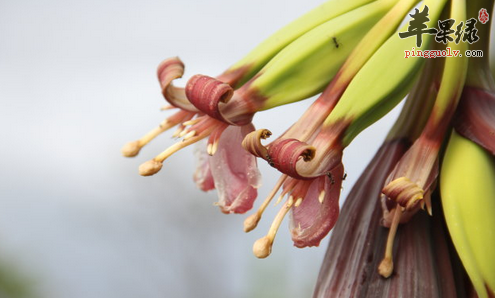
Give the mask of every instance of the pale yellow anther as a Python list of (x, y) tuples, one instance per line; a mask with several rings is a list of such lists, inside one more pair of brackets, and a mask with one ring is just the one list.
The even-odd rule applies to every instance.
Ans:
[(184, 140), (187, 140), (195, 136), (196, 135), (196, 131), (191, 131), (189, 132), (185, 135), (183, 137)]
[(192, 144), (195, 143), (204, 138), (211, 133), (211, 130), (206, 130), (194, 138), (185, 139), (181, 142), (178, 142), (169, 147), (151, 160), (144, 163), (139, 167), (139, 171), (140, 175), (144, 176), (148, 176), (152, 175), (156, 173), (161, 169), (163, 165), (163, 161), (179, 150)]
[(259, 239), (254, 243), (253, 248), (253, 254), (258, 258), (265, 258), (269, 256), (271, 252), (273, 243), (271, 239), (267, 236), (264, 237)]
[(213, 155), (217, 152), (218, 148), (218, 146), (219, 142), (217, 141), (216, 140), (213, 144), (212, 148), (211, 155)]
[(248, 232), (256, 228), (257, 225), (261, 218), (261, 217), (265, 210), (268, 205), (280, 188), (287, 177), (287, 175), (282, 175), (270, 193), (266, 198), (255, 214), (250, 215), (244, 222), (244, 232)]
[(182, 138), (183, 137), (190, 132), (189, 131), (188, 129), (184, 129), (179, 133), (178, 137)]
[(127, 143), (121, 150), (123, 156), (128, 157), (133, 157), (137, 155), (142, 147), (143, 147), (159, 135), (173, 126), (173, 124), (166, 119), (162, 121), (158, 127), (156, 127), (147, 133), (141, 138), (139, 140)]
[(323, 204), (325, 197), (326, 193), (325, 190), (322, 190), (319, 195), (318, 199), (321, 204)]
[[(429, 190), (424, 196), (424, 200), (423, 198), (422, 202), (426, 208), (427, 213), (431, 216), (432, 216), (432, 210), (431, 197), (431, 193)], [(424, 210), (424, 207), (423, 208)]]
[(175, 138), (179, 137), (179, 135), (183, 132), (184, 128), (181, 126), (179, 127), (178, 127), (176, 131), (173, 133), (172, 137)]
[(294, 203), (294, 198), (291, 194), (291, 196), (289, 196), (287, 204), (290, 208)]
[(282, 201), (285, 195), (285, 193), (282, 193), (277, 199), (274, 205), (276, 206), (277, 205)]
[(302, 204), (303, 198), (301, 197), (297, 199), (294, 204), (294, 207), (296, 207), (300, 206), (301, 202)]
[(381, 262), (379, 265), (378, 270), (379, 274), (384, 277), (387, 278), (391, 276), (392, 274), (394, 265), (393, 264), (392, 258), (389, 257), (385, 257)]
[(197, 118), (195, 119), (191, 119), (193, 120), (186, 121), (181, 124), (184, 126), (191, 126), (199, 122), (200, 120), (201, 122), (201, 118)]
[(121, 150), (122, 155), (126, 157), (132, 157), (136, 156), (139, 152), (141, 148), (139, 140), (137, 141), (135, 141), (127, 143)]
[(260, 214), (257, 212), (256, 212), (245, 219), (244, 224), (244, 232), (249, 232), (255, 229), (258, 223), (261, 218)]
[(275, 237), (280, 226), (285, 216), (291, 208), (291, 204), (285, 203), (283, 207), (279, 211), (274, 219), (266, 236), (256, 241), (253, 247), (253, 252), (257, 258), (264, 258), (268, 256), (271, 252), (272, 245)]
[(161, 170), (163, 163), (159, 161), (157, 161), (153, 159), (154, 160), (150, 160), (140, 165), (139, 170), (139, 174), (143, 176), (150, 176), (155, 174), (159, 171)]
[(212, 145), (210, 142), (207, 146), (207, 150), (206, 148), (207, 154), (211, 156), (212, 154)]

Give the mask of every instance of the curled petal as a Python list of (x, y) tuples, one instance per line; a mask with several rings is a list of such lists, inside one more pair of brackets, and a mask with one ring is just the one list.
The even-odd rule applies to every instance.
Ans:
[(292, 209), (291, 224), (291, 228), (292, 238), (296, 247), (318, 246), (321, 240), (326, 236), (336, 223), (339, 212), (339, 200), (344, 169), (341, 163), (340, 165), (332, 170), (329, 177), (324, 176), (317, 178), (312, 181), (305, 197), (300, 205)]
[(157, 69), (157, 74), (161, 87), (163, 95), (168, 102), (172, 105), (181, 109), (193, 112), (197, 112), (197, 110), (188, 100), (186, 96), (184, 88), (181, 88), (173, 86), (172, 81), (182, 77), (184, 72), (184, 65), (182, 61), (177, 57), (173, 57), (163, 60), (159, 65)]
[[(283, 173), (300, 180), (307, 179), (313, 179), (327, 174), (341, 163), (344, 146), (342, 142), (343, 135), (350, 122), (347, 120), (341, 120), (327, 125), (322, 125), (317, 133), (310, 138), (306, 134), (302, 128), (301, 133), (306, 136), (299, 140), (292, 138), (282, 137), (271, 143), (268, 147), (269, 162), (272, 161), (271, 165)], [(299, 131), (297, 129), (292, 132)]]
[(419, 200), (423, 199), (423, 189), (415, 183), (411, 181), (405, 177), (401, 177), (394, 180), (384, 187), (382, 191), (384, 194), (408, 210), (413, 208)]
[(265, 139), (269, 138), (272, 134), (269, 130), (265, 129), (259, 129), (248, 134), (244, 139), (242, 143), (243, 148), (255, 156), (260, 158), (267, 159), (268, 157), (268, 152), (266, 147), (261, 144), (261, 139)]
[(257, 189), (260, 185), (260, 174), (257, 167), (256, 158), (242, 148), (241, 143), (244, 137), (255, 128), (250, 124), (242, 127), (234, 126), (229, 126), (222, 134), (219, 140), (217, 152), (210, 158), (210, 166), (219, 198), (218, 204), (223, 213), (244, 213), (251, 209), (257, 194)]
[(211, 190), (215, 188), (214, 180), (211, 171), (210, 167), (209, 158), (210, 157), (207, 153), (206, 148), (206, 142), (201, 142), (196, 145), (195, 151), (195, 156), (197, 160), (197, 166), (193, 178), (197, 186), (203, 191), (207, 191)]
[(203, 75), (194, 75), (188, 82), (186, 86), (186, 95), (189, 100), (195, 107), (213, 118), (226, 122), (219, 110), (219, 102), (227, 103), (233, 95), (234, 91), (230, 85), (211, 77)]
[(296, 168), (296, 164), (301, 158), (305, 161), (311, 161), (315, 155), (316, 149), (308, 144), (295, 139), (278, 139), (271, 144), (268, 150), (268, 162), (283, 173), (295, 178), (302, 179), (307, 179), (299, 175)]
[(459, 133), (477, 143), (493, 154), (495, 154), (495, 94), (488, 91), (472, 87), (465, 87), (454, 118), (454, 126)]

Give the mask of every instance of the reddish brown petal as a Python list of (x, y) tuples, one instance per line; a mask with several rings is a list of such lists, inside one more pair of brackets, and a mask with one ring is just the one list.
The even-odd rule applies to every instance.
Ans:
[(265, 159), (269, 159), (267, 148), (261, 144), (261, 140), (269, 138), (272, 134), (269, 130), (265, 129), (260, 129), (255, 131), (248, 134), (244, 139), (242, 143), (243, 148), (255, 156)]
[(218, 204), (223, 213), (244, 213), (252, 208), (254, 201), (257, 196), (257, 189), (260, 185), (260, 174), (257, 167), (256, 158), (242, 148), (241, 143), (244, 137), (255, 128), (251, 124), (243, 127), (233, 126), (229, 126), (222, 134), (220, 138), (217, 151), (210, 159), (210, 166), (219, 198)]
[(191, 77), (186, 86), (186, 95), (190, 102), (198, 109), (213, 118), (226, 122), (219, 110), (219, 103), (221, 102), (225, 103), (229, 101), (234, 92), (231, 86), (223, 82), (211, 77), (203, 75), (196, 75)]
[(454, 119), (454, 126), (457, 132), (482, 146), (493, 154), (495, 154), (495, 94), (488, 91), (472, 87), (465, 87)]
[(211, 172), (210, 165), (210, 157), (207, 153), (206, 148), (206, 142), (200, 142), (196, 147), (194, 152), (197, 160), (196, 170), (194, 174), (193, 178), (197, 186), (203, 191), (207, 191), (211, 190), (215, 188), (214, 180)]
[(431, 140), (427, 138), (424, 133), (414, 143), (411, 147), (404, 155), (396, 165), (394, 169), (387, 179), (383, 192), (388, 198), (398, 203), (409, 210), (413, 210), (415, 206), (423, 198), (423, 194), (429, 191), (433, 191), (432, 187), (438, 175), (438, 153), (440, 149), (442, 139), (438, 138)]
[[(321, 240), (326, 236), (336, 223), (339, 212), (339, 201), (342, 179), (344, 170), (342, 164), (331, 171), (331, 176), (327, 177), (325, 176), (314, 179), (311, 184), (300, 206), (292, 208), (291, 226), (292, 239), (296, 247), (318, 246)], [(319, 197), (324, 190), (323, 200), (321, 203)]]
[(315, 152), (315, 148), (303, 142), (301, 142), (295, 139), (278, 139), (271, 144), (268, 150), (268, 160), (271, 165), (283, 173), (295, 178), (302, 179), (308, 179), (302, 177), (297, 173), (296, 166), (297, 161), (302, 158), (305, 161), (310, 161), (314, 156)]
[(172, 81), (182, 77), (184, 72), (184, 65), (182, 61), (177, 57), (173, 57), (165, 60), (160, 63), (157, 69), (157, 75), (162, 89), (162, 93), (165, 98), (170, 104), (174, 106), (188, 111), (197, 112), (197, 109), (187, 100), (184, 88), (181, 88), (173, 86)]

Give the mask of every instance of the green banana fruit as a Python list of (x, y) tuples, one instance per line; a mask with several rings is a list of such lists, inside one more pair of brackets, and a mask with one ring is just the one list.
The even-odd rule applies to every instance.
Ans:
[[(315, 177), (323, 175), (330, 169), (340, 163), (342, 151), (361, 131), (379, 119), (387, 113), (404, 98), (411, 88), (424, 62), (424, 58), (404, 59), (404, 49), (409, 49), (416, 46), (414, 37), (402, 39), (394, 34), (386, 41), (364, 65), (354, 77), (342, 95), (334, 109), (323, 123), (320, 133), (312, 143), (314, 154), (314, 158), (308, 160), (298, 159), (296, 166), (296, 173), (301, 177)], [(447, 0), (440, 1), (425, 1), (424, 5), (429, 5), (429, 25), (434, 27)], [(433, 36), (424, 36), (423, 47), (428, 48)], [(398, 31), (406, 31), (407, 26)]]
[(480, 298), (486, 298), (495, 296), (495, 173), (495, 162), (493, 157), (481, 147), (473, 142), (453, 132), (443, 161), (440, 178), (441, 199), (448, 228), (457, 251), (466, 270)]
[(284, 104), (290, 103), (308, 98), (322, 91), (337, 72), (347, 57), (371, 27), (383, 17), (398, 0), (379, 0), (355, 9), (332, 19), (316, 27), (288, 45), (267, 63), (253, 78), (234, 92), (227, 90), (213, 94), (204, 91), (206, 87), (212, 85), (211, 81), (215, 79), (199, 75), (191, 78), (188, 83), (186, 89), (187, 97), (198, 109), (214, 118), (233, 124), (242, 125), (250, 122), (257, 111), (269, 109)]
[(328, 83), (338, 70), (347, 57), (372, 26), (386, 14), (396, 1), (380, 0), (375, 2), (362, 6), (329, 21), (315, 28), (299, 38), (284, 49), (276, 56), (261, 70), (257, 79), (252, 81), (252, 89), (258, 90), (261, 95), (268, 98), (261, 109), (268, 109), (285, 103), (307, 98), (321, 91)]
[[(347, 145), (364, 129), (382, 117), (401, 101), (412, 87), (419, 69), (424, 65), (424, 59), (418, 58), (409, 59), (404, 58), (404, 50), (415, 47), (415, 38), (400, 39), (397, 35), (393, 35), (374, 55), (359, 72), (352, 81), (333, 111), (327, 119), (325, 123), (334, 123), (343, 119), (352, 118), (352, 122), (346, 130), (343, 140), (343, 146)], [(446, 2), (447, 1), (424, 1), (424, 6), (429, 6), (429, 15), (430, 21), (426, 24), (430, 27), (434, 27)], [(434, 37), (430, 35), (424, 35), (422, 48), (427, 49)], [(400, 32), (406, 31), (408, 24), (401, 28)], [(389, 66), (383, 70), (383, 65)]]
[(347, 1), (335, 0), (330, 0), (308, 12), (279, 30), (262, 42), (252, 50), (243, 58), (234, 64), (220, 76), (227, 77), (242, 71), (243, 75), (239, 80), (237, 85), (242, 85), (251, 78), (267, 63), (279, 52), (292, 42), (314, 28), (330, 20), (366, 4), (377, 0), (351, 0)]

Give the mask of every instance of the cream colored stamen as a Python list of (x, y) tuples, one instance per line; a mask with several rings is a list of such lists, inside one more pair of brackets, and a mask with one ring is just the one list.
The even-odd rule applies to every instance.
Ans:
[(253, 252), (256, 257), (261, 258), (266, 258), (271, 252), (274, 239), (279, 228), (285, 216), (291, 208), (291, 204), (290, 206), (287, 202), (280, 210), (272, 223), (267, 235), (264, 237), (259, 239), (254, 243), (253, 248)]
[(184, 129), (179, 133), (178, 137), (182, 138), (183, 137), (190, 132), (189, 131), (188, 129)]
[(379, 266), (378, 269), (379, 274), (386, 278), (390, 277), (393, 272), (393, 266), (394, 268), (393, 259), (393, 248), (394, 240), (401, 217), (402, 211), (402, 206), (397, 205), (393, 219), (389, 230), (384, 257)]
[(191, 126), (201, 121), (203, 119), (201, 118), (197, 118), (195, 119), (191, 119), (193, 120), (186, 121), (181, 124), (184, 126)]
[(184, 127), (183, 126), (179, 126), (175, 132), (173, 133), (172, 138), (178, 138), (180, 134), (181, 134), (184, 129)]
[(282, 175), (279, 179), (274, 187), (270, 193), (256, 212), (248, 217), (244, 222), (244, 231), (247, 232), (251, 231), (251, 230), (255, 229), (260, 219), (266, 208), (269, 204), (275, 195), (279, 190), (283, 183), (286, 179), (288, 175)]
[(141, 149), (143, 147), (147, 144), (152, 140), (165, 131), (171, 128), (174, 124), (164, 119), (159, 126), (153, 129), (146, 134), (141, 138), (139, 140), (127, 143), (121, 150), (123, 156), (128, 157), (133, 157), (137, 155)]
[(211, 154), (212, 155), (213, 155), (217, 152), (218, 148), (218, 146), (219, 142), (217, 141), (215, 142), (214, 142), (212, 147)]
[(160, 171), (163, 165), (163, 162), (159, 161), (157, 161), (153, 159), (154, 160), (150, 160), (140, 165), (139, 170), (139, 174), (143, 176), (149, 176), (153, 175), (159, 171)]
[(291, 194), (291, 196), (289, 196), (287, 204), (290, 208), (294, 203), (294, 198)]
[(169, 110), (177, 108), (171, 105), (167, 105), (160, 108), (161, 111)]
[(212, 155), (211, 151), (212, 153), (212, 144), (208, 144), (207, 147), (206, 152), (207, 150), (207, 154), (211, 156)]
[(325, 190), (322, 190), (319, 195), (318, 199), (321, 204), (323, 204), (325, 197), (326, 193)]
[(189, 139), (195, 136), (196, 135), (196, 131), (191, 131), (189, 132), (183, 137), (184, 141)]
[(153, 159), (149, 161), (144, 163), (139, 167), (139, 171), (141, 175), (145, 176), (149, 176), (157, 173), (161, 169), (163, 161), (179, 150), (199, 141), (207, 136), (211, 133), (211, 128), (210, 130), (206, 130), (202, 132), (198, 135), (194, 135), (189, 137), (181, 142), (178, 142), (169, 147)]

